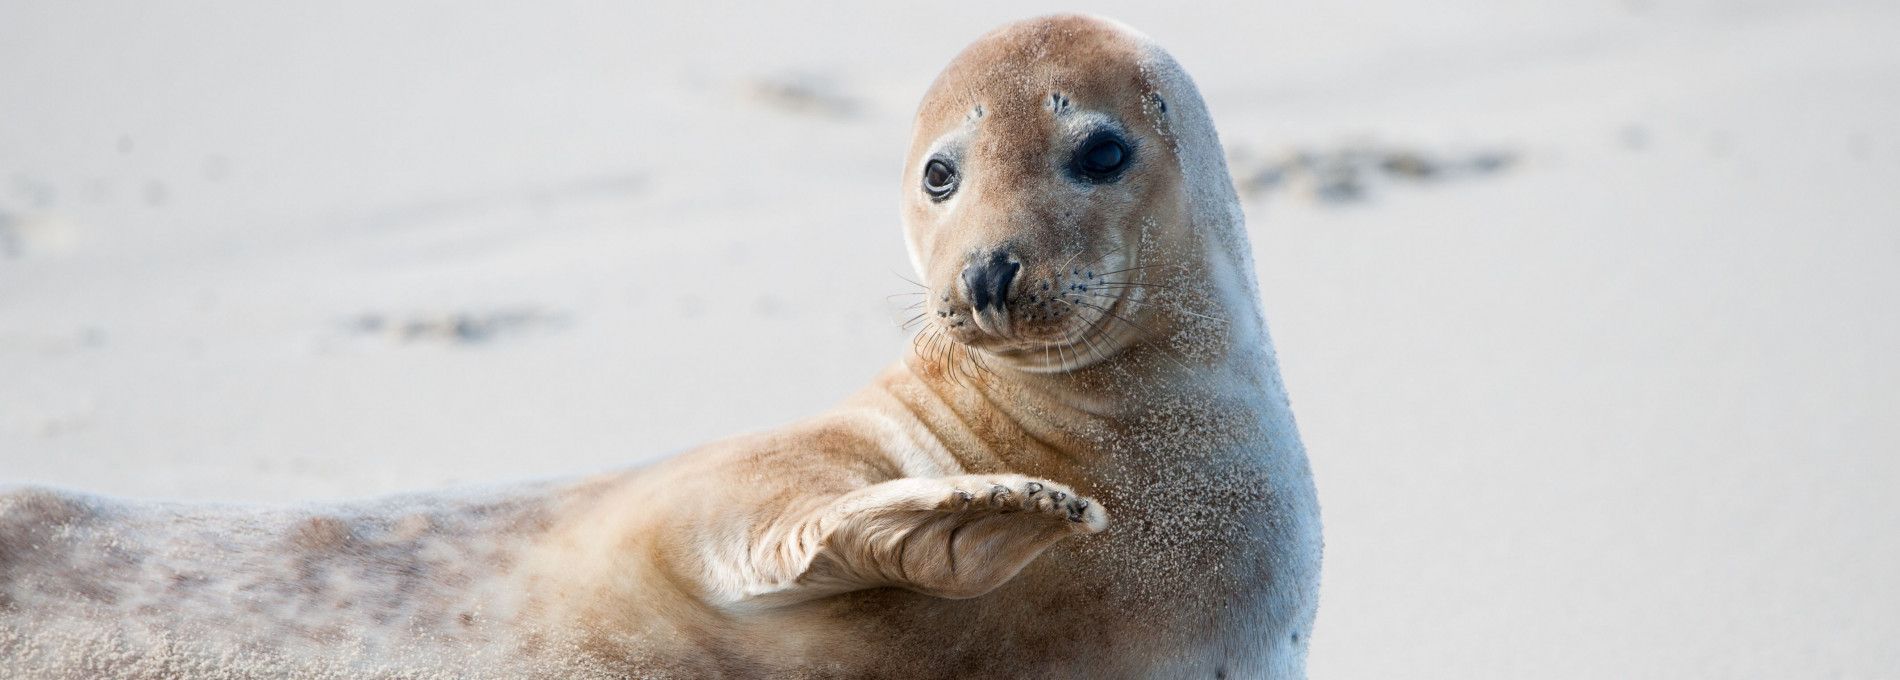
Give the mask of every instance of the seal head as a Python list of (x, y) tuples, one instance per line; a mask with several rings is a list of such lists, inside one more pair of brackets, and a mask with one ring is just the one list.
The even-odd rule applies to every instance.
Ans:
[(1011, 25), (981, 38), (958, 56), (937, 79), (920, 104), (903, 182), (903, 218), (913, 263), (926, 287), (927, 340), (945, 338), (1012, 367), (1041, 372), (1072, 370), (1104, 360), (1132, 342), (1166, 333), (1166, 322), (1141, 302), (1177, 282), (1159, 280), (1169, 270), (1205, 271), (1200, 248), (1209, 222), (1238, 222), (1234, 215), (1197, 220), (1194, 184), (1217, 187), (1200, 207), (1238, 215), (1225, 169), (1199, 96), (1173, 59), (1134, 30), (1102, 18), (1062, 14)]

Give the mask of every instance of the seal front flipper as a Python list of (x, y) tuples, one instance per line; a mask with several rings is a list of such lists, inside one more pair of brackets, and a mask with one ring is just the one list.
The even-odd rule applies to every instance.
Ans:
[(980, 596), (1007, 582), (1042, 551), (1065, 537), (1100, 532), (1108, 523), (1103, 507), (1061, 484), (1017, 475), (967, 475), (941, 478), (906, 478), (876, 484), (847, 494), (764, 538), (751, 554), (754, 577), (737, 604), (759, 606), (787, 604), (865, 588), (899, 587), (938, 597), (958, 599)]

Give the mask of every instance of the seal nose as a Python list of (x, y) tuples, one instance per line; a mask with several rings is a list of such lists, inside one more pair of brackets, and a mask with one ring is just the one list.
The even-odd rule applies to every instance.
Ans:
[(963, 271), (962, 278), (974, 309), (980, 312), (993, 306), (1000, 311), (1005, 306), (1009, 287), (1020, 267), (1020, 263), (1012, 261), (1004, 251), (997, 251), (986, 261), (974, 262)]

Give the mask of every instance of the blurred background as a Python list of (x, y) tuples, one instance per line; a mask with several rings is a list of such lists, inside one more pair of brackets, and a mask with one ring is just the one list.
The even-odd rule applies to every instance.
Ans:
[[(1806, 1), (1296, 2), (1183, 6), (1108, 2), (1087, 9), (1122, 19), (1166, 44), (1196, 77), (1220, 127), (1250, 218), (1264, 300), (1323, 499), (1329, 549), (1311, 667), (1314, 678), (1875, 678), (1900, 675), (1900, 198), (1900, 2)], [(323, 500), (569, 474), (639, 464), (724, 435), (781, 424), (829, 407), (907, 350), (891, 295), (909, 287), (896, 207), (913, 103), (961, 46), (1000, 23), (1069, 6), (971, 0), (911, 6), (872, 2), (727, 7), (706, 3), (97, 2), (0, 0), (0, 481), (56, 484), (139, 498), (274, 502)]]

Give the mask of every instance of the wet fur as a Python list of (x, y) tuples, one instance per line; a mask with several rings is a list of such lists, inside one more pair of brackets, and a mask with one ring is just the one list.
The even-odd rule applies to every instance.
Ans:
[[(641, 470), (480, 494), (418, 496), (344, 507), (272, 510), (131, 504), (33, 488), (0, 492), (0, 653), (12, 674), (33, 677), (964, 677), (981, 674), (1048, 677), (1303, 677), (1306, 639), (1316, 607), (1320, 543), (1316, 498), (1257, 301), (1248, 243), (1211, 122), (1192, 83), (1167, 54), (1124, 26), (1084, 16), (1056, 16), (1015, 23), (977, 41), (944, 71), (921, 106), (903, 183), (905, 228), (922, 282), (918, 349), (837, 410), (782, 430), (730, 439)], [(1138, 164), (1114, 185), (1080, 186), (1052, 171), (1071, 150), (1074, 115), (1119, 122), (1135, 140)], [(969, 259), (1005, 246), (1024, 261), (1007, 315), (982, 317), (954, 282)], [(917, 191), (922, 162), (954, 143), (966, 181), (952, 201), (930, 202)]]

